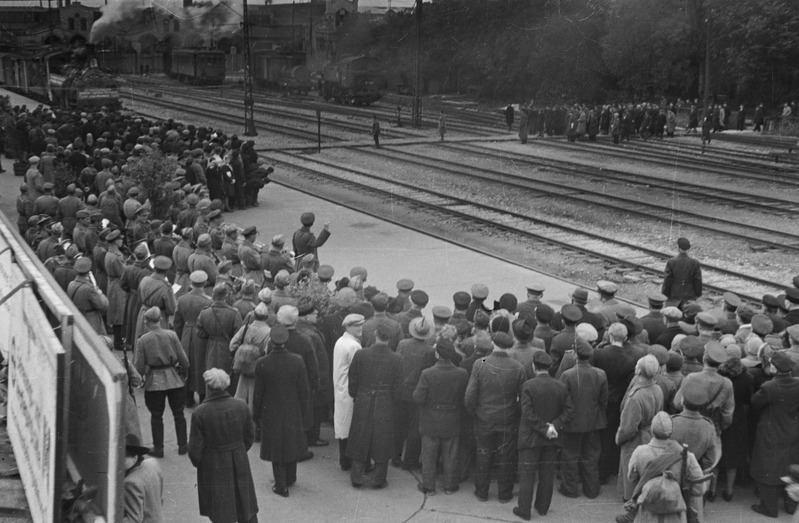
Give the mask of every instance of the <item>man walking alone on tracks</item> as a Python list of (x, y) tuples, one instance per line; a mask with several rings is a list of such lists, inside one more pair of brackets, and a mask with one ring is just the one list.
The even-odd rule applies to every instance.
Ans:
[(688, 251), (691, 247), (690, 241), (685, 238), (678, 238), (677, 243), (679, 252), (677, 256), (667, 261), (664, 280), (661, 291), (667, 298), (666, 306), (678, 306), (685, 302), (698, 299), (702, 294), (702, 274), (700, 265), (698, 261), (688, 256)]
[(380, 148), (379, 137), (381, 130), (379, 122), (376, 115), (375, 115), (372, 122), (371, 129), (371, 133), (373, 137), (375, 143), (375, 147)]

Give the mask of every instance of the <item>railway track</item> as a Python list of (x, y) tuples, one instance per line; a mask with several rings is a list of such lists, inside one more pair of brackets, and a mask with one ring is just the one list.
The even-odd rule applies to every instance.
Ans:
[[(514, 235), (519, 241), (530, 242), (535, 246), (602, 260), (606, 268), (624, 274), (626, 279), (636, 281), (661, 279), (664, 275), (662, 266), (672, 255), (627, 242), (570, 227), (564, 225), (451, 195), (443, 192), (422, 188), (417, 185), (328, 161), (297, 154), (269, 151), (262, 154), (271, 161), (301, 172), (306, 176), (355, 188), (362, 193), (372, 194), (386, 203), (395, 204), (400, 203), (448, 219), (455, 219), (476, 225), (486, 230)], [(784, 285), (726, 268), (703, 264), (704, 285), (707, 290), (718, 295), (731, 291), (753, 302), (758, 302), (764, 293), (779, 293)]]

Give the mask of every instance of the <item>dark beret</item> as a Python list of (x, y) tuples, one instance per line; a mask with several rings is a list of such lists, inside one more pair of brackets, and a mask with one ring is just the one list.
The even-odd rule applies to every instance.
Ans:
[(492, 337), (492, 343), (498, 347), (502, 349), (510, 349), (513, 345), (513, 341), (510, 335), (505, 332), (496, 332)]

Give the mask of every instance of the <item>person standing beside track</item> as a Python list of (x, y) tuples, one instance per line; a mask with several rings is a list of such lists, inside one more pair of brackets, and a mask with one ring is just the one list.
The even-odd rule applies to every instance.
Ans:
[(371, 127), (371, 133), (373, 137), (375, 143), (375, 147), (380, 148), (379, 137), (381, 130), (379, 122), (376, 115), (375, 115), (372, 122)]

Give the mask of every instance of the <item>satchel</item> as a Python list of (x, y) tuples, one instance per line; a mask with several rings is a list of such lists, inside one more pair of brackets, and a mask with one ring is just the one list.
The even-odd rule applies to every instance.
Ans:
[(686, 511), (686, 506), (679, 483), (674, 478), (671, 472), (667, 470), (660, 475), (651, 479), (645, 483), (641, 491), (639, 502), (646, 511), (655, 514), (678, 514)]

